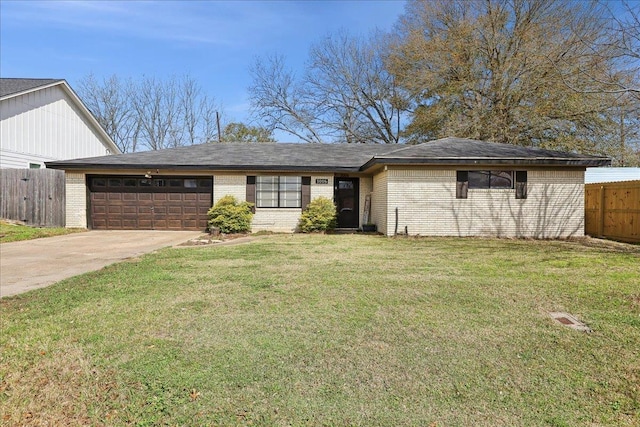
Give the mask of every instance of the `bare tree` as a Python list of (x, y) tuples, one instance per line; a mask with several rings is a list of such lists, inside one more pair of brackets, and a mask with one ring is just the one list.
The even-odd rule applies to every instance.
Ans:
[(257, 58), (249, 69), (253, 80), (248, 89), (252, 108), (252, 113), (258, 122), (263, 123), (269, 130), (280, 130), (288, 133), (304, 141), (313, 143), (322, 142), (322, 138), (317, 120), (317, 113), (303, 91), (300, 83), (296, 82), (293, 72), (285, 68), (284, 57), (279, 55), (272, 55), (263, 59)]
[(312, 47), (309, 54), (310, 60), (305, 78), (305, 87), (317, 110), (323, 113), (319, 117), (323, 126), (339, 141), (363, 143), (369, 142), (388, 143), (398, 143), (400, 136), (400, 119), (403, 105), (393, 78), (386, 70), (382, 57), (384, 42), (382, 35), (373, 35), (369, 39), (353, 37), (343, 31), (335, 35), (331, 35)]
[(401, 116), (406, 105), (392, 77), (385, 69), (383, 58), (384, 52), (381, 35), (374, 35), (367, 39), (354, 37), (343, 31), (335, 35), (331, 35), (311, 47), (305, 73), (298, 78), (284, 68), (284, 59), (279, 55), (256, 60), (251, 69), (253, 82), (249, 89), (254, 116), (271, 128), (285, 131), (307, 142), (331, 141), (353, 143), (398, 143), (400, 138)]
[[(617, 97), (598, 81), (615, 78), (618, 83), (629, 77), (628, 70), (615, 69), (610, 47), (603, 42), (612, 36), (604, 23), (604, 10), (593, 3), (556, 0), (442, 0), (414, 1), (408, 2), (406, 12), (399, 22), (398, 29), (387, 64), (399, 84), (411, 94), (414, 105), (412, 120), (406, 131), (414, 140), (425, 140), (448, 135), (587, 152), (603, 152), (599, 137), (614, 125), (610, 115), (618, 106)], [(588, 70), (596, 78), (584, 79), (584, 70)]]
[(139, 122), (134, 113), (129, 95), (131, 80), (122, 81), (115, 74), (99, 83), (94, 75), (90, 74), (81, 80), (77, 87), (80, 97), (104, 129), (111, 137), (122, 153), (137, 151), (140, 128)]
[(89, 75), (79, 84), (79, 94), (123, 152), (130, 152), (142, 149), (157, 150), (214, 141), (216, 133), (216, 112), (220, 110), (212, 98), (205, 95), (196, 81), (189, 76), (178, 77), (174, 76), (164, 80), (146, 76), (137, 81), (128, 80), (124, 83), (115, 75), (98, 83), (93, 75)]

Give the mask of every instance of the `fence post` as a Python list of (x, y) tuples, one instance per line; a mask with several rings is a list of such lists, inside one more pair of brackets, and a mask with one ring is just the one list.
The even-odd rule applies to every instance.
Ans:
[(605, 186), (600, 186), (599, 198), (598, 229), (598, 236), (603, 238), (604, 234), (605, 212)]

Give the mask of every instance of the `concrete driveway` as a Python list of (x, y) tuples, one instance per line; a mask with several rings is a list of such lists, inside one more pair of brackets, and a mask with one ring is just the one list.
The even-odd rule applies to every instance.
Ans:
[(202, 234), (198, 232), (168, 231), (90, 231), (68, 235), (37, 239), (27, 241), (4, 243), (0, 245), (0, 298), (47, 286), (69, 277), (96, 270), (115, 262), (134, 257), (165, 247), (183, 243)]

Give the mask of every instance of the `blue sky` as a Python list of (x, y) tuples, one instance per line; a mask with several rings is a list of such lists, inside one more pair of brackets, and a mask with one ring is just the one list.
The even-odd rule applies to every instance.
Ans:
[(137, 78), (145, 75), (163, 78), (173, 75), (189, 74), (197, 80), (207, 94), (223, 104), (226, 120), (246, 121), (249, 107), (246, 90), (250, 82), (248, 67), (255, 57), (273, 53), (285, 54), (289, 65), (295, 69), (302, 69), (310, 46), (330, 33), (343, 28), (354, 34), (367, 34), (375, 29), (390, 30), (404, 9), (404, 1), (104, 1), (24, 1), (0, 0), (0, 77), (65, 78), (71, 86), (90, 73), (100, 78), (112, 75)]

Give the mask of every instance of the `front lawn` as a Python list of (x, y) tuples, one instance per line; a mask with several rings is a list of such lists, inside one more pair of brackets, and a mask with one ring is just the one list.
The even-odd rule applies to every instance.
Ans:
[[(245, 245), (166, 250), (89, 273), (25, 295), (1, 300), (0, 349), (0, 415), (3, 425), (89, 425), (502, 426), (640, 426), (640, 251), (638, 247), (572, 242), (472, 239), (397, 238), (347, 235), (286, 235), (268, 237)], [(588, 324), (593, 333), (577, 332), (550, 319), (549, 311), (569, 312)]]
[(3, 220), (0, 220), (0, 243), (4, 243), (16, 241), (29, 240), (38, 238), (62, 235), (84, 231), (84, 229), (78, 229), (59, 227), (46, 228), (34, 227), (18, 224)]

